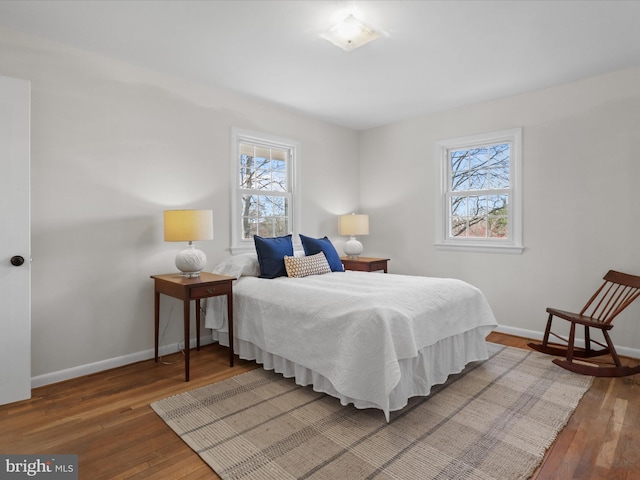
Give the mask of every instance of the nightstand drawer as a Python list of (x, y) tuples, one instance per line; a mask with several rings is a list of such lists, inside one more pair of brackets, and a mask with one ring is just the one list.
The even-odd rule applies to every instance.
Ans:
[(191, 289), (190, 298), (194, 299), (203, 298), (220, 295), (226, 294), (230, 292), (232, 287), (231, 282), (225, 283), (212, 285), (199, 287), (195, 287)]
[(341, 260), (344, 266), (345, 270), (363, 271), (365, 272), (382, 271), (387, 272), (387, 262), (390, 260), (385, 258), (363, 257), (358, 257), (354, 259), (346, 257), (341, 257)]
[(371, 261), (370, 266), (368, 271), (376, 271), (381, 270), (386, 271), (387, 267), (387, 260), (383, 260), (381, 261), (372, 262)]
[(371, 264), (367, 263), (351, 261), (347, 262), (343, 261), (346, 270), (361, 271), (367, 272), (371, 271)]

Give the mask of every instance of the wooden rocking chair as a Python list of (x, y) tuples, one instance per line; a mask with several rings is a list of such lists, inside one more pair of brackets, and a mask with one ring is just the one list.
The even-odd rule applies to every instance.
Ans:
[[(579, 313), (575, 313), (549, 308), (545, 309), (549, 314), (542, 344), (532, 343), (527, 344), (532, 348), (543, 353), (565, 357), (565, 359), (553, 359), (554, 363), (568, 370), (581, 374), (602, 377), (620, 377), (640, 373), (640, 365), (633, 367), (622, 365), (609, 335), (608, 331), (613, 328), (612, 320), (634, 301), (640, 294), (640, 277), (611, 270), (604, 277), (604, 282)], [(570, 322), (570, 333), (568, 339), (551, 332), (552, 320), (554, 316)], [(605, 355), (610, 354), (615, 365), (610, 367), (601, 367), (593, 362), (573, 362), (574, 357), (582, 359)], [(576, 324), (585, 326), (585, 348), (574, 347)], [(590, 328), (596, 328), (602, 331), (606, 345), (592, 339), (590, 335)], [(550, 335), (562, 340), (567, 346), (549, 343)], [(598, 345), (603, 349), (594, 350), (590, 347), (592, 342)]]

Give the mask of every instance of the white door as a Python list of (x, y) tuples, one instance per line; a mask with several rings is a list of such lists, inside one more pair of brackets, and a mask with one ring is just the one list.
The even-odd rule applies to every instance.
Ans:
[(0, 404), (31, 398), (31, 354), (30, 265), (30, 152), (29, 148), (30, 116), (30, 85), (28, 81), (0, 76)]

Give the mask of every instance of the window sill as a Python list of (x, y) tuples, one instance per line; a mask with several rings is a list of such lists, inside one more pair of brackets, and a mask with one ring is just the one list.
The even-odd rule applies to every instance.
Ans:
[(247, 253), (256, 253), (255, 246), (253, 242), (250, 244), (235, 246), (233, 246), (229, 248), (231, 255), (235, 255)]
[(492, 245), (473, 243), (440, 243), (438, 242), (434, 244), (436, 249), (444, 251), (475, 252), (473, 253), (488, 253), (509, 254), (520, 255), (524, 250), (524, 246), (504, 245), (498, 245), (492, 244)]

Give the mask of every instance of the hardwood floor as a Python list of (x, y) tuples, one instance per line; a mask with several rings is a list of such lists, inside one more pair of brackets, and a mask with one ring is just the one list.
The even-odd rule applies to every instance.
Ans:
[[(537, 480), (566, 480), (570, 479), (591, 480), (636, 480), (640, 478), (640, 374), (627, 377), (617, 378), (596, 378), (588, 392), (584, 395), (565, 428), (561, 431), (553, 445), (547, 453), (542, 464), (531, 478)], [(488, 338), (490, 341), (521, 348), (527, 348), (528, 339), (493, 332)], [(640, 361), (635, 359), (621, 358), (624, 364), (637, 365)]]
[[(207, 345), (199, 352), (191, 351), (191, 382), (184, 382), (184, 366), (181, 352), (163, 358), (164, 363), (145, 361), (92, 375), (34, 389), (32, 399), (0, 407), (0, 454), (79, 454), (79, 479), (214, 479), (219, 478), (198, 456), (171, 431), (148, 405), (153, 401), (231, 377), (257, 367), (254, 363), (238, 360), (233, 368), (228, 367), (228, 350), (216, 345)], [(630, 377), (613, 379), (597, 378), (532, 478), (539, 480), (588, 479), (640, 479), (640, 374)], [(525, 339), (492, 332), (489, 341), (527, 349)], [(638, 360), (623, 359), (636, 365)]]

